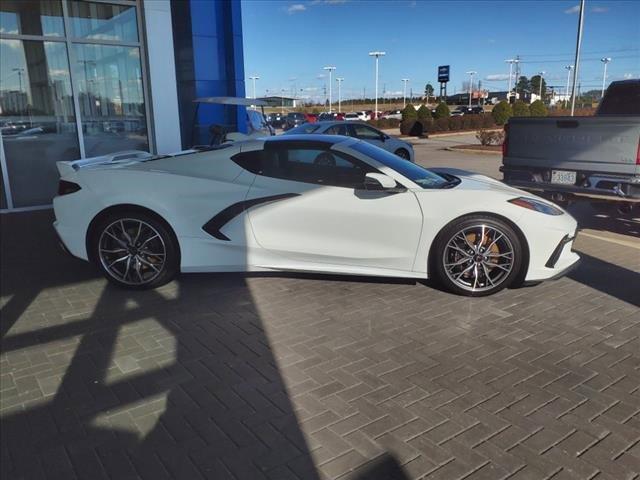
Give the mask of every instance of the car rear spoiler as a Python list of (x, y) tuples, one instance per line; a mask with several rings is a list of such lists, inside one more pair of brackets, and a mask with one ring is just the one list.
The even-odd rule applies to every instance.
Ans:
[(139, 150), (127, 150), (106, 155), (71, 161), (59, 161), (55, 163), (61, 176), (72, 174), (82, 168), (90, 165), (94, 165), (115, 163), (119, 163), (145, 160), (154, 157), (154, 155), (148, 152)]

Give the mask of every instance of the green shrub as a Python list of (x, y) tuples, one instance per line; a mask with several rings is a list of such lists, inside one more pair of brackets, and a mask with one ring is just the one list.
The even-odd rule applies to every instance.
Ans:
[(439, 118), (435, 119), (431, 127), (433, 132), (445, 132), (449, 130), (449, 118), (444, 117), (446, 118)]
[(497, 125), (503, 125), (508, 122), (509, 118), (513, 115), (513, 111), (511, 105), (505, 101), (501, 101), (493, 108), (492, 112), (492, 116), (494, 120)]
[(445, 102), (440, 102), (436, 108), (434, 116), (435, 119), (451, 117), (450, 116), (450, 111), (448, 107)]
[(536, 100), (529, 106), (530, 115), (534, 117), (544, 117), (548, 116), (548, 112), (547, 108), (541, 100)]
[(482, 127), (482, 115), (464, 115), (462, 118), (462, 129), (466, 130), (477, 129)]
[(456, 116), (452, 117), (448, 117), (448, 126), (450, 131), (453, 131), (462, 130), (463, 122), (463, 117), (461, 116)]
[(514, 104), (512, 109), (514, 118), (515, 117), (526, 117), (530, 116), (529, 105), (524, 102), (520, 100), (517, 100)]
[(417, 113), (415, 108), (411, 104), (407, 104), (405, 108), (403, 109), (401, 114), (402, 116), (402, 121), (415, 120), (417, 119)]
[(481, 114), (482, 124), (482, 128), (490, 128), (495, 126), (495, 122), (492, 115), (488, 114), (483, 114), (482, 116)]
[(428, 108), (425, 104), (421, 105), (417, 111), (417, 119), (420, 120), (431, 120), (432, 118), (431, 112), (429, 108)]
[(422, 134), (422, 127), (420, 123), (415, 120), (403, 120), (400, 124), (400, 130), (401, 134), (405, 135), (409, 135), (418, 136)]

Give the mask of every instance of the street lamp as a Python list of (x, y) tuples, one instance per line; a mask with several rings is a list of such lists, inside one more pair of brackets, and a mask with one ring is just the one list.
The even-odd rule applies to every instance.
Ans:
[(473, 76), (478, 73), (475, 71), (469, 71), (465, 73), (470, 75), (469, 94), (469, 101), (468, 105), (470, 109), (472, 102), (473, 80)]
[(329, 113), (333, 112), (332, 111), (332, 72), (337, 69), (336, 68), (335, 66), (326, 66), (322, 68), (329, 71)]
[(374, 119), (377, 119), (378, 109), (378, 91), (379, 69), (379, 57), (386, 55), (386, 52), (378, 51), (372, 51), (374, 52), (369, 52), (369, 56), (372, 56), (376, 58), (375, 65), (375, 104)]
[(542, 91), (543, 77), (546, 72), (545, 71), (541, 71), (540, 73), (539, 71), (539, 96), (542, 101)]
[(600, 61), (604, 63), (604, 67), (603, 78), (602, 87), (601, 98), (603, 98), (605, 89), (606, 78), (607, 72), (607, 67), (608, 63), (612, 61), (612, 58), (608, 57), (606, 57), (601, 59), (602, 60)]
[(344, 80), (345, 79), (341, 77), (337, 77), (336, 80), (338, 84), (338, 113), (341, 113), (341, 84)]
[(571, 72), (574, 67), (573, 65), (568, 65), (564, 67), (566, 68), (568, 72), (567, 77), (567, 81), (565, 93), (566, 99), (568, 103), (569, 97), (569, 86), (570, 76)]
[(405, 78), (402, 79), (403, 85), (403, 108), (406, 107), (406, 92), (407, 84), (410, 80), (411, 79)]
[(508, 102), (511, 96), (511, 90), (513, 74), (513, 65), (519, 63), (519, 59), (509, 59), (505, 60), (505, 62), (510, 64), (509, 82), (509, 86), (507, 96), (507, 97)]
[(256, 80), (259, 80), (260, 78), (259, 76), (253, 75), (255, 76), (250, 76), (249, 79), (252, 80), (253, 86), (253, 99), (256, 99)]

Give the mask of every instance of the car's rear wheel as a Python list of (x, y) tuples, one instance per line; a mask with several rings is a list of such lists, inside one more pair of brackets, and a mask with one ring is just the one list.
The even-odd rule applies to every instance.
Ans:
[(179, 271), (179, 247), (173, 233), (165, 223), (151, 215), (138, 212), (117, 212), (109, 215), (100, 220), (95, 229), (92, 240), (92, 254), (103, 274), (109, 281), (119, 286), (134, 289), (146, 289), (158, 287), (171, 281)]
[(519, 237), (510, 225), (497, 218), (481, 215), (471, 215), (453, 222), (443, 229), (436, 239), (432, 253), (432, 271), (443, 286), (452, 292), (467, 296), (483, 296), (490, 295), (510, 286), (518, 276), (522, 267), (524, 251)]
[(410, 156), (409, 153), (406, 149), (402, 149), (402, 148), (395, 151), (395, 154), (401, 158), (406, 160), (410, 160)]

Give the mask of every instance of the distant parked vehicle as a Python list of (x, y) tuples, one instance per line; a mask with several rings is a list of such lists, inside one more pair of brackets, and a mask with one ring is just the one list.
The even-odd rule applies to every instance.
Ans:
[(484, 107), (475, 105), (471, 107), (465, 106), (459, 106), (451, 112), (451, 116), (459, 116), (475, 114), (480, 114), (484, 113)]
[(357, 112), (358, 115), (360, 120), (363, 121), (367, 121), (371, 119), (370, 114), (368, 111), (361, 111)]
[(354, 112), (347, 112), (346, 114), (345, 112), (344, 119), (346, 121), (360, 121), (360, 117), (359, 117), (358, 113)]
[(314, 113), (304, 113), (307, 123), (313, 123), (317, 122), (318, 118), (318, 115)]
[(412, 145), (409, 143), (391, 136), (367, 124), (353, 121), (323, 121), (312, 124), (305, 124), (285, 132), (284, 135), (316, 134), (335, 135), (347, 136), (359, 139), (393, 153), (402, 158), (414, 163), (414, 151)]
[(611, 82), (594, 116), (578, 117), (525, 117), (511, 118), (505, 128), (505, 139), (503, 145), (503, 164), (504, 182), (510, 185), (542, 194), (561, 204), (582, 198), (595, 202), (609, 201), (614, 203), (620, 213), (629, 213), (640, 206), (640, 79)]
[(400, 110), (393, 110), (383, 113), (383, 114), (381, 118), (386, 119), (394, 119), (401, 120), (402, 118), (402, 111)]
[(343, 113), (331, 112), (332, 113), (326, 112), (322, 112), (318, 117), (318, 121), (333, 121), (337, 120), (340, 121), (344, 120), (344, 115)]
[(275, 128), (283, 128), (285, 122), (286, 116), (285, 114), (277, 112), (275, 112), (267, 115), (267, 120), (270, 125)]
[(291, 112), (287, 114), (285, 121), (284, 130), (288, 130), (304, 123), (307, 121), (304, 113), (300, 112)]

